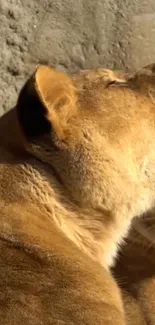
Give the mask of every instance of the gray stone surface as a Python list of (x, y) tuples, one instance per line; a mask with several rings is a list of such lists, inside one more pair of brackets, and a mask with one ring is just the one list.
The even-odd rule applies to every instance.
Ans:
[(103, 66), (115, 68), (129, 68), (134, 69), (149, 63), (155, 61), (155, 0), (0, 0), (0, 104), (0, 115), (11, 108), (15, 104), (19, 89), (38, 63), (47, 63), (61, 70), (71, 71), (75, 71), (79, 69)]

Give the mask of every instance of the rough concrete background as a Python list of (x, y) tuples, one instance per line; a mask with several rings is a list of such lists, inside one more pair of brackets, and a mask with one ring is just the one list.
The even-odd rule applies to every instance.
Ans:
[(155, 0), (0, 0), (0, 104), (0, 115), (12, 107), (16, 101), (19, 89), (38, 63), (47, 63), (61, 70), (74, 71), (78, 69), (96, 67), (102, 66), (116, 68), (137, 68), (155, 61)]

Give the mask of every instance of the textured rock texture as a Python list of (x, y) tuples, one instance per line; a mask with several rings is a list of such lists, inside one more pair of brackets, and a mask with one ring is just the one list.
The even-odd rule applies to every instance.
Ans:
[(5, 111), (9, 109), (15, 104), (19, 90), (24, 81), (33, 70), (38, 63), (47, 63), (61, 70), (74, 71), (79, 69), (103, 66), (115, 68), (136, 68), (155, 61), (155, 0), (0, 0), (0, 104), (0, 115)]

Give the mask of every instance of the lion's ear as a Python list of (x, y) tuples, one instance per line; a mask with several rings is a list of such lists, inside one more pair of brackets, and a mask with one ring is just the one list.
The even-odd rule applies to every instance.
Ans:
[(76, 99), (75, 90), (73, 86), (72, 82), (69, 76), (64, 73), (56, 71), (48, 66), (40, 66), (35, 72), (33, 76), (30, 78), (21, 91), (18, 99), (17, 106), (17, 112), (19, 119), (20, 124), (26, 137), (29, 138), (37, 137), (50, 132), (53, 128), (59, 138), (63, 138), (66, 130), (68, 121), (73, 114), (75, 110), (76, 104)]

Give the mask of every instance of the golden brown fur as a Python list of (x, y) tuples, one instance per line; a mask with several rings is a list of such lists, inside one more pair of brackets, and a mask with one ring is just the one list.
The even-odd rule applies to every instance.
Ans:
[(44, 66), (40, 66), (21, 91), (16, 108), (4, 116), (0, 121), (0, 209), (1, 213), (0, 230), (0, 303), (0, 322), (5, 325), (22, 324), (45, 325), (56, 324), (125, 325), (123, 308), (119, 289), (108, 269), (113, 263), (117, 253), (117, 248), (128, 231), (132, 219), (153, 207), (155, 203), (155, 102), (155, 79), (153, 67), (148, 67), (141, 72), (131, 76), (124, 73), (101, 69), (92, 71), (85, 71), (73, 76), (68, 76)]

